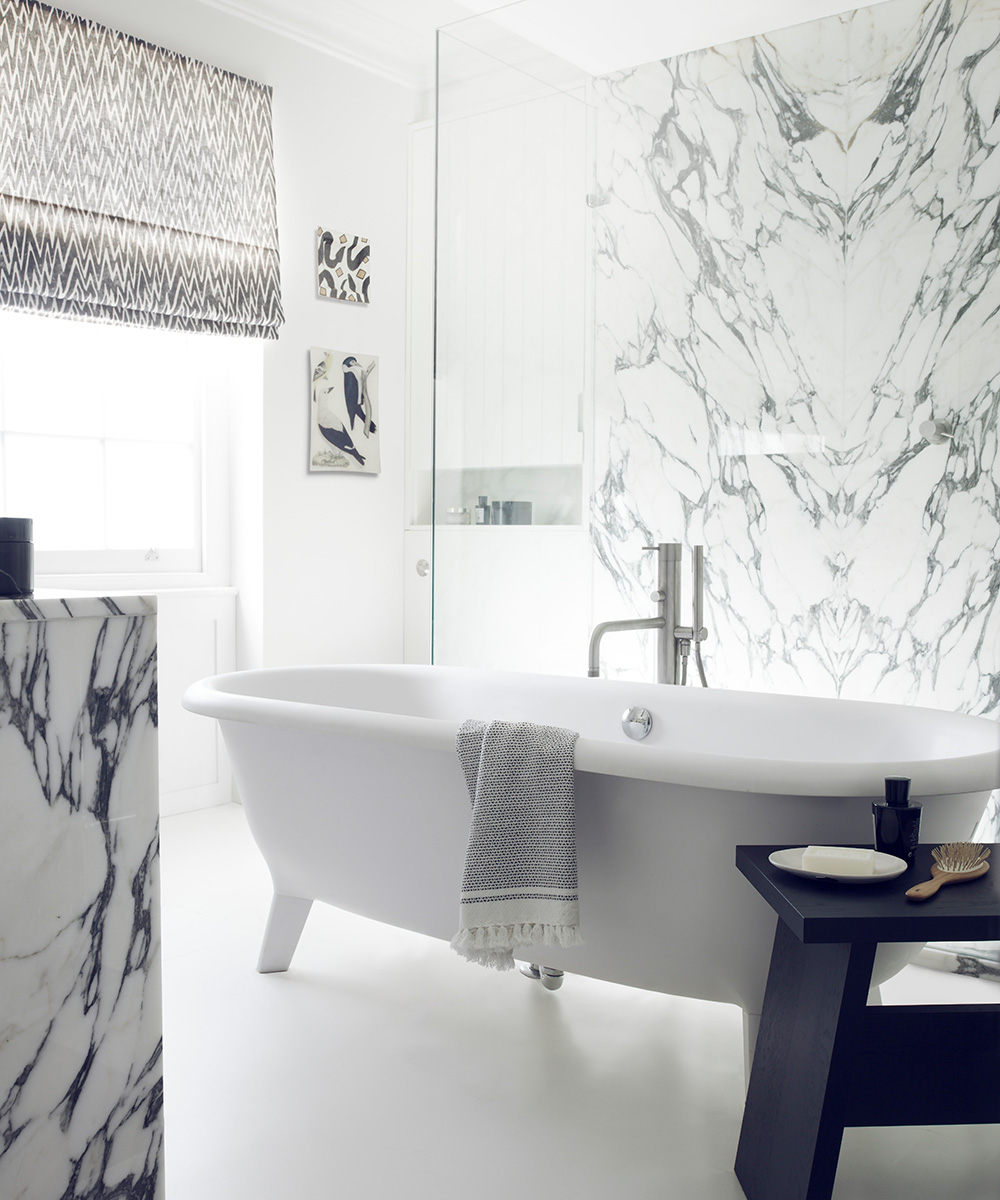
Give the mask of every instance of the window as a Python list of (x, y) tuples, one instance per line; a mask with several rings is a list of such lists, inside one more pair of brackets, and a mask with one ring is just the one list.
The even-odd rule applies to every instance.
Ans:
[(33, 518), (36, 576), (156, 576), (161, 583), (228, 582), (227, 400), (234, 373), (239, 375), (260, 351), (246, 340), (85, 322), (0, 311), (0, 514)]

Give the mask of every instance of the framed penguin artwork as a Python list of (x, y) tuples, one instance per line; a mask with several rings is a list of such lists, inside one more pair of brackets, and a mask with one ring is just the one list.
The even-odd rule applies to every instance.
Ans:
[(310, 351), (311, 407), (309, 450), (309, 470), (348, 473), (380, 473), (377, 357), (354, 352), (312, 347)]

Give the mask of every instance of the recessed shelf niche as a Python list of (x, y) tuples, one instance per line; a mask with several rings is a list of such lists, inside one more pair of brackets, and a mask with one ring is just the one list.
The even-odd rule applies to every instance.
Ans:
[[(582, 464), (548, 466), (494, 467), (439, 469), (437, 473), (436, 515), (438, 524), (447, 524), (447, 509), (469, 509), (470, 524), (475, 524), (475, 508), (481, 495), (489, 501), (526, 501), (532, 503), (532, 525), (579, 526), (582, 522)], [(424, 478), (417, 490), (418, 502), (415, 525), (426, 525), (431, 523), (430, 472), (423, 472)]]

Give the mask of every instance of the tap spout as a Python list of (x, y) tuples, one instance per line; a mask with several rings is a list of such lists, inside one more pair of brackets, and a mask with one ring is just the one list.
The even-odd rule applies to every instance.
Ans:
[(656, 617), (610, 621), (597, 624), (591, 635), (588, 664), (588, 677), (599, 676), (600, 643), (605, 633), (630, 630), (659, 630), (656, 642), (656, 683), (666, 684), (686, 683), (687, 663), (692, 647), (702, 686), (708, 686), (701, 658), (700, 643), (708, 637), (708, 631), (702, 624), (704, 609), (704, 568), (703, 547), (699, 545), (692, 549), (693, 598), (691, 627), (677, 624), (681, 598), (681, 561), (682, 545), (678, 543), (659, 543), (643, 548), (657, 553), (657, 588), (650, 597), (657, 605)]
[(600, 674), (599, 664), (600, 644), (603, 636), (607, 633), (632, 630), (663, 629), (666, 624), (666, 619), (663, 615), (658, 617), (606, 621), (598, 624), (594, 628), (590, 640), (588, 666), (588, 677), (595, 678)]

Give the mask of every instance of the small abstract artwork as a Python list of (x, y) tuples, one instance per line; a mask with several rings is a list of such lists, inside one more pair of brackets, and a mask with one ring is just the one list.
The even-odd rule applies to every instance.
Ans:
[(317, 231), (317, 279), (319, 297), (366, 304), (370, 301), (369, 291), (371, 279), (370, 246), (368, 238), (329, 230), (319, 227)]
[(349, 473), (380, 473), (380, 456), (377, 399), (377, 356), (313, 347), (310, 351), (311, 411), (309, 453), (309, 470)]

